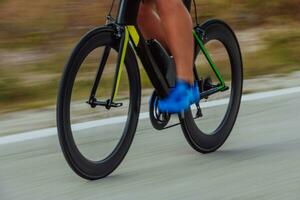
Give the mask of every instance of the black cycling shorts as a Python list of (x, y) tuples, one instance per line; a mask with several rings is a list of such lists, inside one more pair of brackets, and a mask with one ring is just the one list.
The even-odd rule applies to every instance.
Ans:
[(183, 0), (185, 5), (190, 12), (191, 9), (191, 4), (192, 0)]

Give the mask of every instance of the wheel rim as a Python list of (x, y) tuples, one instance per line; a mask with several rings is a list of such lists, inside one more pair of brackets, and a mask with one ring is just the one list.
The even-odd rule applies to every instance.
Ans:
[[(224, 92), (220, 92), (210, 96), (206, 99), (201, 100), (200, 105), (203, 116), (194, 120), (195, 126), (204, 134), (208, 135), (212, 135), (216, 134), (226, 119), (232, 103), (231, 97), (232, 95), (232, 66), (230, 62), (230, 58), (227, 52), (226, 46), (217, 38), (207, 38), (209, 39), (205, 42), (205, 46), (208, 50), (222, 76), (225, 80), (226, 84), (230, 89)], [(195, 61), (196, 69), (201, 73), (197, 75), (202, 77), (202, 80), (212, 79), (212, 84), (217, 85), (218, 83), (217, 77), (215, 75), (206, 60), (203, 54), (199, 53), (196, 57)], [(191, 113), (194, 118), (197, 112), (197, 108), (195, 106), (191, 106)], [(203, 81), (202, 90), (203, 90), (209, 81)]]
[[(108, 110), (104, 107), (100, 107), (92, 108), (86, 103), (89, 97), (89, 95), (99, 62), (99, 58), (104, 47), (91, 49), (87, 56), (83, 61), (78, 71), (73, 85), (70, 106), (70, 131), (72, 134), (73, 139), (77, 152), (81, 157), (82, 161), (86, 160), (100, 164), (112, 157), (119, 147), (125, 133), (127, 132), (130, 113), (129, 113), (131, 101), (129, 97), (130, 91), (128, 75), (125, 66), (123, 69), (121, 80), (122, 84), (115, 102), (122, 102), (123, 104), (122, 108), (112, 108)], [(106, 65), (102, 75), (96, 97), (100, 100), (105, 101), (110, 98), (110, 93), (113, 82), (113, 77), (117, 55), (117, 51), (112, 49)]]

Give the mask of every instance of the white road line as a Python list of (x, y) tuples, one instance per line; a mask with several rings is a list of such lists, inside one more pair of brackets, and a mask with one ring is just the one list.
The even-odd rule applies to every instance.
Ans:
[[(39, 130), (16, 134), (2, 137), (0, 137), (0, 145), (9, 144), (26, 141), (31, 140), (53, 136), (57, 134), (57, 128), (48, 128)], [(257, 100), (274, 97), (292, 94), (300, 93), (300, 87), (291, 88), (271, 91), (244, 95), (242, 99), (242, 102), (252, 101)], [(72, 131), (77, 131), (109, 125), (118, 124), (126, 121), (127, 116), (121, 116), (119, 117), (115, 117), (107, 119), (93, 121), (81, 123), (76, 124), (72, 126)], [(204, 108), (214, 107), (226, 104), (228, 101), (228, 99), (221, 99), (210, 102), (206, 102), (202, 103), (201, 107)], [(150, 113), (146, 112), (140, 114), (140, 119), (147, 119)]]

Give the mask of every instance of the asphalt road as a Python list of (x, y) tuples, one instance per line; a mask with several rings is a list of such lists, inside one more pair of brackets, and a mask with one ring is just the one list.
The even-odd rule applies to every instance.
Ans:
[[(207, 155), (203, 155), (196, 152), (188, 145), (179, 127), (159, 132), (154, 130), (146, 119), (140, 121), (139, 127), (131, 149), (123, 163), (112, 175), (105, 179), (92, 182), (81, 179), (74, 174), (67, 165), (61, 153), (56, 135), (39, 139), (2, 145), (0, 145), (0, 200), (7, 200), (41, 200), (45, 199), (60, 200), (129, 199), (191, 199), (246, 200), (261, 199), (296, 200), (300, 199), (300, 93), (244, 102), (236, 125), (230, 137), (226, 143), (218, 152)], [(88, 153), (95, 152), (96, 148), (99, 150), (114, 141), (106, 137), (106, 142), (102, 143), (98, 136), (92, 136), (99, 128), (92, 128), (79, 136), (83, 149)], [(105, 127), (100, 130), (110, 131), (120, 125), (114, 125), (114, 127)], [(201, 124), (209, 126), (212, 122), (205, 119)], [(216, 108), (207, 108), (213, 113)]]

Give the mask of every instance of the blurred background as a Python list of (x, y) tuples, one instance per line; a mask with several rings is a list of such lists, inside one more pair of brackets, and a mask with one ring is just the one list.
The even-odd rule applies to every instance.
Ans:
[[(42, 0), (36, 1), (20, 0), (0, 0), (0, 126), (2, 130), (1, 135), (33, 129), (54, 126), (54, 113), (58, 83), (64, 66), (72, 49), (83, 34), (94, 27), (103, 25), (111, 2), (106, 0)], [(221, 18), (230, 24), (236, 32), (242, 48), (246, 81), (245, 88), (245, 93), (260, 90), (265, 90), (289, 87), (300, 84), (299, 69), (300, 59), (299, 55), (300, 45), (300, 0), (245, 1), (239, 0), (213, 0), (209, 1), (196, 0), (200, 21), (202, 22), (210, 18)], [(143, 73), (143, 88), (151, 87), (147, 78)], [(29, 122), (37, 121), (42, 119), (43, 123), (38, 122), (33, 126), (28, 126)]]

